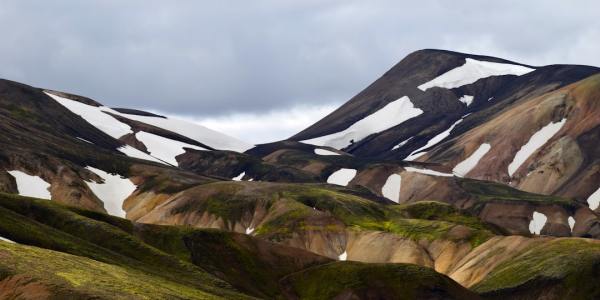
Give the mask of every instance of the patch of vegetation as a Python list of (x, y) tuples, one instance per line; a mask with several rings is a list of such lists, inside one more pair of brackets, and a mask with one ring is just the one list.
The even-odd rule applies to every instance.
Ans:
[(495, 201), (499, 200), (510, 201), (521, 201), (533, 203), (540, 203), (540, 202), (560, 205), (568, 209), (574, 209), (576, 204), (574, 200), (556, 196), (552, 196), (530, 193), (515, 189), (509, 186), (503, 184), (464, 178), (457, 181), (461, 188), (481, 201)]
[(294, 296), (303, 299), (334, 299), (338, 298), (353, 299), (478, 299), (478, 296), (459, 285), (444, 275), (438, 273), (431, 269), (411, 264), (367, 264), (355, 262), (334, 262), (328, 264), (315, 267), (290, 275), (282, 280), (282, 284), (289, 287), (289, 296)]
[[(30, 277), (35, 281), (46, 286), (53, 297), (65, 299), (94, 298), (117, 299), (224, 299), (225, 297), (218, 296), (188, 285), (134, 269), (105, 263), (91, 259), (34, 247), (0, 242), (0, 255), (2, 259), (0, 263), (0, 274), (18, 274)], [(238, 298), (244, 298), (240, 295), (226, 294)]]
[(600, 286), (594, 283), (596, 278), (600, 275), (600, 244), (591, 240), (570, 238), (572, 239), (555, 239), (529, 247), (515, 257), (504, 262), (496, 267), (484, 280), (472, 287), (475, 291), (485, 294), (513, 294), (524, 293), (529, 294), (542, 293), (547, 289), (552, 288), (554, 299), (594, 299), (600, 297)]
[[(94, 213), (88, 212), (79, 214), (68, 208), (55, 202), (7, 194), (0, 194), (0, 235), (20, 243), (63, 252), (91, 259), (130, 270), (134, 270), (190, 286), (210, 293), (226, 295), (234, 291), (229, 285), (186, 261), (179, 259), (145, 243), (136, 237), (131, 235), (124, 230), (133, 227), (123, 225), (127, 220), (115, 222), (114, 217), (100, 217)], [(97, 217), (100, 221), (83, 216), (88, 215)], [(109, 223), (116, 223), (119, 227), (115, 226)]]

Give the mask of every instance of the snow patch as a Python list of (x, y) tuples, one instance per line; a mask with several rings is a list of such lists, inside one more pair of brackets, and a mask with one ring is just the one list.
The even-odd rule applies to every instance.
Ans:
[(536, 211), (534, 211), (533, 214), (532, 219), (529, 225), (529, 227), (530, 233), (538, 235), (540, 234), (547, 221), (547, 217), (543, 214)]
[(389, 103), (382, 108), (366, 117), (356, 122), (346, 129), (340, 132), (303, 141), (305, 143), (321, 146), (329, 146), (338, 149), (342, 149), (354, 143), (359, 141), (372, 134), (380, 132), (396, 126), (423, 113), (423, 110), (416, 108), (407, 96), (405, 96)]
[(387, 179), (381, 190), (383, 196), (397, 203), (399, 202), (400, 191), (401, 187), (401, 176), (398, 174), (391, 174)]
[(314, 151), (315, 154), (320, 155), (340, 155), (339, 153), (324, 149), (319, 148), (315, 148)]
[(477, 150), (472, 153), (469, 157), (456, 165), (452, 170), (454, 174), (461, 177), (465, 176), (474, 168), (475, 168), (481, 158), (491, 149), (491, 145), (487, 143), (484, 143), (479, 146)]
[(598, 189), (587, 198), (587, 202), (591, 210), (596, 210), (600, 204), (600, 186)]
[(135, 191), (136, 187), (128, 178), (124, 178), (117, 174), (110, 174), (102, 170), (87, 166), (86, 169), (94, 173), (105, 180), (103, 183), (90, 182), (86, 181), (86, 183), (95, 195), (104, 203), (104, 207), (109, 214), (120, 217), (125, 217), (126, 213), (122, 208), (124, 200)]
[(554, 123), (552, 122), (542, 128), (530, 137), (529, 141), (519, 149), (512, 161), (508, 166), (508, 173), (511, 177), (526, 160), (535, 152), (541, 147), (559, 131), (563, 126), (566, 122), (566, 118), (558, 122)]
[(15, 242), (6, 238), (5, 238), (1, 236), (0, 237), (0, 241), (2, 241), (10, 243), (15, 244)]
[(453, 174), (445, 173), (433, 170), (427, 169), (422, 169), (411, 167), (404, 167), (404, 169), (408, 172), (414, 172), (423, 174), (427, 175), (438, 176), (448, 177), (452, 177), (454, 176)]
[(135, 137), (145, 145), (148, 151), (152, 156), (164, 161), (175, 166), (179, 165), (178, 164), (175, 157), (181, 154), (185, 153), (184, 147), (199, 150), (207, 150), (207, 149), (197, 146), (178, 141), (173, 140), (157, 135), (149, 133), (142, 131), (135, 133)]
[(28, 174), (18, 170), (9, 171), (7, 172), (15, 178), (17, 186), (18, 194), (23, 196), (39, 198), (46, 199), (51, 199), (51, 195), (49, 189), (51, 185), (40, 177)]
[(393, 147), (392, 150), (395, 150), (403, 146), (413, 138), (414, 137), (411, 137), (401, 142)]
[(463, 103), (468, 107), (473, 101), (474, 99), (474, 96), (467, 95), (464, 95), (458, 100)]
[(575, 219), (572, 217), (574, 216), (569, 216), (568, 221), (569, 226), (572, 233), (576, 220), (575, 222)]
[(419, 152), (425, 149), (427, 149), (437, 144), (443, 140), (450, 135), (451, 132), (455, 127), (457, 125), (463, 121), (464, 117), (463, 117), (452, 124), (449, 128), (433, 137), (423, 146), (414, 151), (407, 157), (403, 160), (410, 161), (412, 161), (416, 159), (425, 154), (427, 153), (425, 152)]
[(78, 139), (85, 142), (91, 144), (95, 144), (93, 143), (92, 142), (80, 137), (75, 137)]
[(161, 163), (167, 165), (169, 165), (167, 163), (148, 154), (133, 147), (129, 145), (125, 145), (121, 147), (117, 149), (117, 150), (130, 157), (142, 159)]
[(347, 186), (350, 181), (356, 176), (357, 172), (355, 169), (341, 168), (330, 175), (327, 180), (327, 183), (339, 185), (343, 186)]
[(343, 253), (338, 256), (338, 260), (342, 261), (346, 261), (347, 259), (347, 251), (344, 251)]
[(45, 93), (49, 96), (74, 113), (79, 115), (89, 123), (112, 137), (117, 139), (127, 134), (132, 133), (131, 127), (128, 125), (119, 121), (105, 112), (148, 124), (176, 133), (180, 134), (216, 149), (243, 152), (254, 146), (224, 134), (195, 123), (176, 119), (137, 115), (121, 113), (104, 106), (96, 107), (48, 93)]
[(128, 125), (121, 122), (103, 111), (109, 112), (114, 114), (118, 114), (118, 112), (107, 107), (99, 107), (93, 106), (48, 93), (45, 94), (49, 96), (75, 114), (79, 115), (86, 121), (95, 127), (112, 137), (117, 139), (127, 134), (132, 133), (131, 127)]
[(213, 148), (223, 150), (230, 150), (238, 152), (243, 152), (254, 146), (222, 133), (192, 122), (177, 119), (135, 115), (116, 112), (120, 115), (129, 119), (141, 122), (161, 128), (187, 137)]
[(255, 228), (254, 228), (250, 226), (251, 227), (246, 228), (245, 233), (248, 235), (252, 234), (253, 231), (254, 233)]
[(241, 181), (244, 176), (245, 176), (245, 171), (241, 172), (238, 176), (232, 178), (233, 181)]
[(534, 69), (514, 64), (490, 62), (486, 61), (480, 61), (470, 58), (466, 58), (465, 64), (449, 71), (441, 75), (430, 81), (418, 86), (420, 90), (425, 91), (430, 88), (434, 87), (438, 87), (450, 89), (473, 83), (480, 79), (493, 76), (508, 75), (515, 75), (520, 76), (528, 73), (535, 70)]

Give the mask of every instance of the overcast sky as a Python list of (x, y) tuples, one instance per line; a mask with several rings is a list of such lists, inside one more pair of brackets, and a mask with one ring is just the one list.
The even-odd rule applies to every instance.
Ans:
[(558, 63), (586, 64), (600, 66), (600, 1), (533, 1), (323, 1), (286, 1), (282, 0), (246, 1), (107, 1), (49, 1), (3, 0), (0, 5), (0, 77), (34, 85), (86, 95), (110, 106), (139, 108), (188, 118), (253, 142), (263, 142), (287, 137), (320, 118), (361, 90), (409, 53), (422, 48), (438, 48), (496, 56), (535, 65)]

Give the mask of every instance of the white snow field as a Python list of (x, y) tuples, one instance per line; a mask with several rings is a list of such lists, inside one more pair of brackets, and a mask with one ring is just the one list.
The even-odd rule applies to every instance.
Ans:
[(347, 251), (344, 251), (343, 253), (338, 256), (338, 260), (342, 261), (346, 261), (347, 259)]
[(30, 197), (33, 197), (45, 199), (51, 199), (51, 195), (49, 189), (51, 185), (40, 177), (28, 174), (18, 170), (9, 171), (7, 172), (15, 178), (19, 195)]
[(477, 150), (473, 152), (470, 156), (461, 162), (456, 165), (453, 169), (453, 173), (460, 177), (464, 177), (474, 168), (475, 168), (481, 158), (491, 149), (491, 145), (487, 143), (484, 143), (479, 146)]
[(590, 209), (593, 210), (597, 209), (600, 204), (600, 188), (599, 188), (587, 198), (587, 202), (589, 206)]
[(253, 145), (216, 131), (196, 123), (172, 118), (166, 118), (128, 114), (122, 113), (117, 113), (120, 115), (129, 119), (142, 122), (151, 125), (179, 134), (192, 139), (210, 147), (221, 150), (230, 150), (239, 152), (243, 152), (253, 147)]
[(515, 155), (512, 162), (508, 166), (508, 173), (511, 177), (526, 160), (541, 147), (559, 131), (563, 126), (566, 122), (566, 119), (562, 119), (561, 121), (554, 123), (550, 123), (542, 128), (530, 137), (529, 141), (524, 145), (520, 149)]
[(164, 129), (190, 138), (215, 149), (228, 150), (243, 152), (252, 147), (252, 145), (195, 123), (176, 119), (146, 116), (142, 116), (122, 113), (105, 106), (98, 107), (86, 104), (48, 93), (46, 94), (74, 113), (80, 116), (89, 123), (112, 137), (117, 139), (129, 133), (132, 133), (131, 127), (128, 125), (119, 121), (105, 112), (107, 112)]
[(136, 187), (128, 178), (124, 178), (117, 174), (110, 174), (102, 170), (88, 166), (85, 168), (94, 173), (105, 180), (103, 183), (90, 182), (86, 181), (86, 183), (95, 195), (104, 203), (104, 207), (109, 214), (120, 217), (125, 217), (126, 214), (122, 207), (125, 199), (135, 191)]
[(130, 157), (143, 159), (146, 160), (153, 161), (168, 165), (167, 163), (148, 154), (133, 147), (128, 145), (125, 145), (121, 147), (117, 149), (117, 150)]
[(464, 117), (452, 124), (449, 128), (433, 137), (423, 146), (415, 150), (408, 156), (403, 160), (410, 161), (412, 161), (423, 155), (427, 153), (428, 152), (420, 152), (423, 150), (433, 146), (437, 144), (450, 135), (451, 132), (455, 127), (457, 125), (463, 121)]
[(327, 180), (327, 183), (339, 185), (343, 186), (347, 186), (350, 181), (356, 176), (357, 172), (357, 170), (355, 169), (341, 168), (330, 175)]
[(324, 149), (319, 148), (315, 148), (314, 151), (315, 154), (320, 155), (340, 155), (339, 153)]
[(403, 146), (410, 141), (413, 137), (411, 137), (407, 139), (394, 146), (392, 149), (393, 150), (397, 149)]
[(11, 243), (15, 244), (15, 242), (6, 238), (5, 238), (1, 236), (0, 237), (0, 241)]
[(405, 96), (389, 103), (382, 108), (362, 119), (356, 122), (346, 129), (340, 132), (335, 133), (303, 141), (302, 142), (319, 146), (329, 146), (338, 149), (342, 149), (348, 146), (353, 142), (357, 142), (370, 135), (376, 133), (389, 129), (402, 123), (423, 113), (421, 109), (415, 107), (408, 97)]
[(387, 179), (381, 190), (383, 196), (397, 203), (399, 202), (400, 191), (401, 187), (401, 176), (398, 174), (391, 174)]
[(543, 214), (536, 211), (534, 211), (533, 214), (532, 219), (529, 225), (529, 227), (530, 233), (538, 235), (540, 234), (547, 221), (547, 217)]
[(459, 100), (460, 102), (464, 103), (467, 107), (470, 106), (470, 105), (474, 99), (474, 96), (467, 95), (463, 95)]
[(175, 157), (181, 154), (185, 153), (184, 147), (199, 150), (208, 150), (198, 146), (185, 143), (142, 131), (138, 131), (134, 136), (145, 145), (150, 155), (164, 161), (172, 165), (177, 166), (178, 164)]
[(575, 219), (572, 217), (574, 216), (569, 216), (568, 221), (569, 226), (571, 230), (572, 233), (576, 220), (575, 222)]
[(404, 167), (404, 169), (408, 172), (412, 172), (419, 173), (427, 175), (436, 176), (448, 177), (452, 177), (455, 175), (453, 174), (445, 173), (433, 170), (427, 169), (422, 169), (411, 167)]
[(481, 61), (470, 58), (466, 58), (466, 62), (463, 65), (453, 69), (441, 75), (430, 81), (418, 86), (420, 90), (425, 91), (430, 88), (434, 87), (438, 87), (450, 89), (473, 83), (480, 79), (493, 76), (508, 75), (515, 75), (520, 76), (536, 70), (528, 67), (513, 64), (503, 63), (498, 63), (485, 61)]
[(234, 181), (241, 181), (242, 179), (245, 175), (245, 171), (242, 172), (237, 176), (231, 179)]
[(250, 226), (251, 227), (246, 228), (245, 233), (245, 234), (249, 235), (253, 233), (251, 232), (254, 232), (255, 228), (254, 228)]
[(130, 126), (119, 121), (113, 117), (103, 112), (106, 111), (115, 114), (119, 113), (107, 107), (98, 107), (86, 104), (48, 93), (45, 93), (49, 96), (68, 109), (72, 112), (80, 116), (89, 123), (110, 136), (117, 139), (127, 134), (132, 133), (131, 127)]

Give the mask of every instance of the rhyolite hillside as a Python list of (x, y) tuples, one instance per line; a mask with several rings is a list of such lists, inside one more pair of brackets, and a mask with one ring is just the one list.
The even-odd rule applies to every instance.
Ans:
[(108, 108), (92, 98), (0, 80), (0, 299), (252, 299), (592, 299), (600, 297), (600, 285), (593, 282), (600, 269), (600, 220), (597, 210), (600, 199), (600, 153), (596, 144), (600, 139), (600, 68), (568, 65), (530, 66), (496, 58), (438, 50), (423, 50), (412, 53), (336, 111), (288, 140), (254, 146), (203, 126), (131, 108)]

